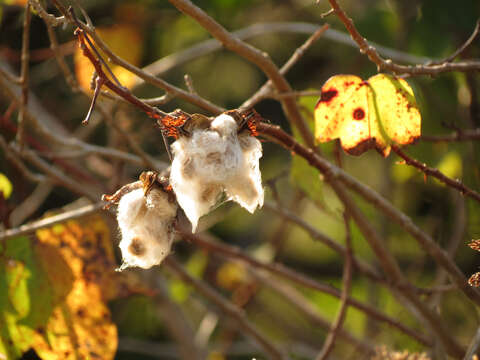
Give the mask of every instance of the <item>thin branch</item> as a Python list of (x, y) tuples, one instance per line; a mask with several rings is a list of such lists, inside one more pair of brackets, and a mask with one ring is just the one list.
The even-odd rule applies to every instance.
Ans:
[(141, 78), (146, 82), (163, 89), (167, 92), (171, 94), (171, 96), (176, 96), (210, 112), (216, 115), (226, 110), (210, 102), (199, 96), (174, 86), (167, 82), (146, 72), (124, 60), (114, 53), (111, 50), (101, 38), (91, 28), (80, 21), (75, 25), (77, 25), (90, 36), (91, 36), (93, 40), (107, 56), (111, 62), (121, 66)]
[(30, 1), (27, 1), (24, 18), (23, 27), (22, 49), (21, 56), (21, 66), (20, 83), (22, 91), (21, 92), (21, 101), (19, 105), (18, 126), (16, 138), (21, 150), (23, 150), (24, 142), (25, 120), (25, 109), (28, 103), (29, 85), (29, 75), (30, 49), (30, 36), (31, 14), (31, 8)]
[(417, 295), (408, 280), (402, 272), (398, 263), (391, 253), (386, 249), (384, 241), (367, 218), (360, 210), (353, 199), (348, 194), (343, 184), (338, 182), (332, 177), (330, 173), (324, 173), (325, 179), (330, 185), (349, 213), (378, 259), (386, 275), (394, 285), (391, 288), (398, 291), (414, 308), (413, 314), (423, 322), (425, 326), (435, 334), (447, 353), (458, 358), (464, 355), (464, 350), (460, 344), (454, 339), (437, 313), (427, 306)]
[[(271, 288), (276, 292), (280, 294), (282, 298), (286, 300), (307, 315), (309, 320), (313, 325), (324, 329), (328, 331), (330, 327), (329, 322), (320, 315), (317, 310), (305, 296), (293, 287), (276, 279), (272, 276), (268, 276), (260, 271), (254, 271), (253, 274), (262, 280), (264, 285)], [(350, 344), (366, 355), (372, 355), (374, 352), (374, 346), (367, 341), (361, 340), (356, 337), (348, 331), (344, 329), (341, 329), (338, 334), (341, 339)]]
[(47, 26), (54, 27), (55, 27), (67, 24), (67, 20), (66, 20), (65, 16), (55, 17), (54, 15), (50, 14), (44, 9), (39, 0), (29, 0), (31, 4), (31, 5), (34, 9), (45, 22), (46, 22)]
[(15, 227), (21, 224), (26, 219), (36, 212), (45, 202), (47, 198), (51, 193), (55, 186), (49, 181), (43, 181), (36, 186), (33, 192), (14, 208), (9, 217), (10, 226)]
[[(289, 84), (276, 66), (267, 54), (259, 50), (237, 38), (229, 32), (201, 9), (188, 0), (169, 0), (177, 9), (194, 19), (214, 37), (218, 40), (228, 49), (236, 53), (254, 64), (262, 70), (272, 82), (278, 92), (290, 92), (291, 88)], [(281, 102), (287, 117), (298, 130), (307, 145), (314, 147), (314, 139), (298, 108), (296, 101), (292, 98), (286, 98)]]
[(32, 6), (43, 20), (47, 28), (47, 31), (50, 43), (50, 47), (56, 59), (58, 65), (61, 70), (68, 85), (75, 91), (77, 90), (77, 85), (74, 77), (70, 69), (66, 63), (64, 57), (64, 55), (61, 50), (55, 33), (54, 26), (65, 23), (65, 19), (63, 16), (58, 19), (54, 16), (50, 14), (48, 14), (38, 0), (30, 0)]
[(456, 142), (472, 140), (480, 140), (480, 128), (475, 129), (468, 129), (454, 132), (450, 134), (446, 135), (422, 135), (420, 139), (423, 141), (440, 142)]
[(154, 271), (142, 273), (144, 279), (147, 280), (151, 288), (155, 290), (155, 294), (154, 299), (157, 311), (168, 329), (171, 337), (178, 343), (178, 352), (182, 360), (201, 360), (206, 358), (206, 352), (204, 346), (200, 346), (194, 341), (195, 332), (182, 310), (181, 305), (170, 298), (165, 277), (158, 271)]
[[(80, 183), (76, 180), (67, 175), (59, 169), (52, 165), (48, 163), (41, 158), (34, 152), (29, 149), (25, 148), (22, 152), (22, 157), (36, 167), (41, 170), (47, 175), (55, 182), (69, 189), (75, 193), (85, 196), (91, 200), (94, 201), (99, 198), (100, 194), (98, 190), (85, 185), (84, 183)], [(14, 150), (18, 153), (20, 149), (16, 148)]]
[(142, 159), (144, 164), (150, 169), (159, 172), (166, 168), (166, 164), (160, 164), (156, 161), (144, 151), (134, 138), (117, 123), (114, 119), (111, 113), (100, 104), (99, 108), (103, 115), (107, 123), (114, 128), (127, 143), (130, 148)]
[[(181, 234), (184, 238), (207, 250), (238, 260), (249, 265), (255, 269), (262, 269), (292, 281), (295, 285), (300, 285), (328, 294), (337, 298), (341, 298), (341, 292), (333, 286), (322, 283), (285, 266), (279, 263), (267, 263), (257, 260), (249, 255), (240, 248), (215, 241), (209, 240), (207, 235), (192, 234), (183, 230)], [(383, 322), (411, 337), (420, 343), (427, 346), (431, 346), (432, 342), (423, 335), (402, 324), (402, 323), (380, 312), (374, 308), (360, 302), (353, 298), (348, 297), (346, 301), (350, 305), (379, 321)]]
[(184, 76), (184, 80), (187, 87), (190, 93), (198, 95), (194, 87), (192, 78), (191, 77), (189, 74), (185, 74)]
[(29, 223), (20, 226), (16, 228), (10, 229), (0, 233), (0, 243), (7, 239), (20, 236), (31, 233), (39, 229), (51, 226), (68, 220), (75, 219), (85, 216), (98, 211), (102, 209), (104, 203), (99, 202), (91, 205), (84, 206), (74, 210), (70, 210), (63, 213)]
[(344, 267), (342, 285), (343, 283), (340, 299), (340, 307), (335, 320), (332, 324), (322, 349), (316, 358), (316, 360), (326, 360), (334, 347), (336, 338), (341, 330), (345, 319), (348, 306), (348, 300), (352, 279), (352, 258), (351, 233), (350, 229), (348, 211), (344, 211), (344, 217), (346, 233), (346, 254)]
[(427, 65), (434, 65), (432, 64), (438, 65), (444, 63), (449, 63), (451, 62), (461, 55), (472, 43), (478, 35), (480, 31), (480, 19), (476, 21), (476, 25), (472, 33), (468, 39), (466, 40), (464, 44), (460, 46), (457, 50), (448, 57), (442, 60), (434, 61), (431, 62)]
[[(283, 75), (287, 74), (289, 70), (293, 67), (313, 44), (328, 30), (329, 26), (328, 24), (324, 24), (323, 26), (318, 29), (298, 48), (295, 51), (292, 55), (282, 67), (279, 72)], [(269, 80), (258, 90), (248, 99), (239, 107), (242, 108), (248, 109), (253, 106), (264, 98), (266, 97), (273, 97), (273, 95), (269, 96), (269, 94), (272, 94), (272, 82), (273, 81)], [(280, 95), (289, 94), (293, 91), (287, 92), (279, 92), (275, 92)], [(286, 98), (282, 96), (275, 99), (280, 100)]]
[[(218, 50), (222, 48), (222, 44), (215, 39), (209, 39), (196, 44), (183, 50), (164, 57), (145, 67), (141, 70), (158, 76), (164, 74), (174, 68), (205, 55)], [(258, 36), (277, 33), (287, 33), (311, 35), (317, 31), (321, 27), (317, 25), (303, 22), (269, 22), (267, 23), (257, 23), (236, 31), (232, 32), (232, 35), (242, 40), (246, 40)], [(371, 44), (383, 55), (391, 58), (397, 61), (414, 64), (431, 61), (431, 59), (425, 57), (417, 56), (386, 47), (372, 42)], [(327, 40), (344, 45), (357, 48), (356, 42), (354, 42), (349, 34), (333, 29), (328, 29), (322, 36)], [(143, 79), (138, 79), (134, 86), (138, 86), (144, 83)]]
[(480, 61), (473, 60), (458, 62), (446, 62), (439, 64), (432, 64), (408, 66), (396, 64), (390, 59), (385, 59), (381, 57), (377, 51), (357, 30), (352, 20), (339, 5), (336, 0), (328, 0), (335, 12), (337, 16), (343, 23), (355, 42), (357, 43), (361, 53), (366, 54), (371, 61), (377, 65), (377, 71), (390, 71), (396, 74), (407, 74), (412, 76), (423, 75), (437, 75), (446, 72), (459, 71), (464, 72), (480, 70)]
[(17, 85), (21, 84), (21, 80), (20, 77), (18, 77), (12, 74), (6, 70), (1, 67), (0, 68), (0, 76), (2, 76), (8, 81)]
[(349, 188), (357, 193), (413, 236), (422, 247), (438, 264), (446, 269), (453, 282), (476, 304), (480, 305), (480, 293), (468, 285), (467, 280), (464, 275), (454, 262), (450, 259), (448, 255), (430, 236), (417, 227), (409, 217), (397, 209), (387, 200), (382, 196), (350, 175), (314, 153), (313, 150), (306, 147), (299, 143), (292, 137), (283, 131), (280, 127), (263, 123), (257, 124), (257, 131), (262, 134), (275, 139), (280, 144), (287, 149), (304, 158), (314, 167), (320, 170), (323, 174), (327, 174), (331, 181), (339, 180)]
[(168, 269), (175, 273), (179, 277), (188, 284), (192, 286), (201, 294), (216, 305), (222, 313), (232, 318), (245, 335), (250, 337), (258, 343), (263, 350), (267, 354), (273, 359), (289, 359), (281, 350), (262, 334), (259, 331), (255, 326), (248, 321), (243, 310), (230, 302), (218, 293), (206, 283), (193, 277), (187, 272), (183, 268), (171, 255), (164, 262)]
[[(287, 221), (293, 222), (309, 234), (312, 239), (321, 242), (344, 257), (345, 257), (347, 251), (345, 247), (316, 229), (300, 217), (286, 209), (272, 204), (266, 201), (264, 208), (270, 211), (272, 211), (279, 215)], [(353, 256), (353, 267), (358, 270), (373, 280), (379, 282), (386, 283), (386, 279), (374, 268), (369, 264)]]
[[(282, 143), (288, 149), (302, 156), (312, 165), (318, 168), (323, 174), (325, 178), (349, 212), (380, 262), (385, 273), (392, 281), (395, 285), (394, 289), (399, 290), (402, 294), (415, 308), (421, 315), (424, 320), (429, 324), (429, 328), (438, 336), (448, 353), (457, 357), (463, 356), (464, 351), (460, 345), (453, 339), (438, 316), (417, 297), (411, 286), (401, 271), (398, 264), (392, 255), (386, 249), (383, 240), (358, 208), (354, 201), (347, 193), (343, 184), (336, 180), (340, 180), (340, 175), (347, 176), (342, 170), (329, 163), (309, 149), (300, 144), (278, 127), (262, 123), (256, 126), (259, 133), (266, 133), (274, 137)], [(432, 254), (432, 246), (435, 250), (440, 249), (448, 264), (452, 264), (456, 269), (456, 266), (435, 243), (428, 248)], [(440, 261), (445, 261), (444, 257)], [(378, 196), (378, 194), (369, 190)], [(362, 192), (360, 195), (366, 195)], [(433, 252), (438, 257), (437, 253)]]
[[(36, 99), (33, 93), (29, 93), (29, 102), (25, 114), (30, 123), (51, 147), (53, 144), (76, 148), (80, 149), (86, 153), (93, 154), (97, 154), (108, 157), (121, 159), (136, 164), (141, 164), (141, 159), (134, 155), (114, 149), (104, 147), (86, 143), (78, 139), (73, 137), (60, 125), (58, 120), (51, 115)], [(16, 86), (12, 86), (11, 82), (5, 81), (4, 82), (0, 72), (0, 85), (5, 91), (7, 95), (14, 103), (19, 104), (21, 95)], [(164, 168), (167, 166), (165, 163), (157, 162), (157, 167)], [(0, 69), (4, 69), (7, 67), (0, 61)], [(16, 127), (12, 125), (12, 131), (16, 131)]]
[(33, 182), (43, 183), (47, 178), (44, 175), (32, 173), (23, 162), (18, 154), (12, 149), (10, 147), (2, 135), (0, 135), (0, 147), (4, 152), (7, 159), (11, 161), (14, 166), (28, 179)]
[(417, 160), (410, 157), (406, 154), (396, 145), (392, 145), (393, 151), (399, 156), (404, 159), (405, 163), (418, 169), (426, 175), (432, 176), (448, 186), (457, 190), (462, 194), (472, 198), (480, 202), (480, 194), (466, 186), (459, 180), (455, 180), (448, 177), (441, 172), (437, 169), (430, 167), (423, 163)]

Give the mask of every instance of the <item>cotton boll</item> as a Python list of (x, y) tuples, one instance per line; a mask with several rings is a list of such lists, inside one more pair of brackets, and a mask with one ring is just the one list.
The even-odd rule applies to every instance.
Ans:
[(174, 149), (174, 159), (172, 162), (170, 174), (170, 183), (176, 195), (177, 201), (192, 225), (192, 231), (195, 233), (199, 218), (209, 212), (210, 208), (215, 205), (219, 196), (222, 191), (222, 187), (214, 183), (205, 181), (203, 177), (199, 177), (195, 170), (199, 165), (194, 156), (190, 157), (190, 152), (181, 147), (181, 143), (171, 147)]
[(208, 213), (218, 200), (225, 191), (230, 200), (234, 200), (252, 213), (258, 206), (262, 206), (264, 195), (258, 163), (259, 159), (262, 155), (261, 143), (248, 133), (237, 136), (238, 126), (233, 116), (222, 114), (212, 121), (209, 128), (201, 127), (194, 127), (189, 132), (190, 136), (182, 136), (171, 145), (173, 158), (170, 174), (170, 183), (175, 193), (179, 204), (192, 224), (192, 229), (194, 233), (200, 217)]
[(174, 235), (173, 228), (173, 223), (177, 209), (177, 204), (169, 202), (167, 194), (161, 190), (156, 188), (151, 188), (145, 197), (143, 189), (133, 190), (122, 197), (119, 202), (118, 207), (117, 217), (122, 237), (122, 239), (119, 245), (122, 253), (123, 261), (122, 269), (135, 266), (147, 269), (162, 262), (165, 257), (169, 254)]
[(251, 213), (253, 213), (257, 207), (262, 207), (264, 200), (264, 192), (261, 180), (261, 173), (259, 167), (259, 160), (262, 155), (262, 149), (260, 141), (253, 137), (248, 135), (239, 135), (239, 141), (243, 151), (242, 165), (237, 177), (234, 178), (229, 182), (225, 184), (225, 190), (229, 198), (239, 204)]
[(233, 135), (231, 134), (235, 134), (238, 128), (237, 122), (235, 120), (232, 116), (226, 114), (222, 114), (218, 116), (212, 121), (212, 122), (210, 126), (211, 129), (217, 132), (223, 137), (227, 137)]

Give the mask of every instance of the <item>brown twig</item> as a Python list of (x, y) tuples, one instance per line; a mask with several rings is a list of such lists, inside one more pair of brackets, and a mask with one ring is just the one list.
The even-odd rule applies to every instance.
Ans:
[(248, 321), (243, 311), (235, 305), (230, 302), (217, 293), (214, 289), (204, 282), (191, 276), (171, 255), (164, 262), (168, 269), (175, 273), (179, 277), (188, 284), (192, 286), (201, 294), (216, 305), (221, 311), (221, 312), (230, 317), (236, 322), (239, 328), (243, 331), (245, 335), (255, 340), (268, 355), (273, 359), (288, 359), (288, 357), (268, 339), (252, 324)]
[(292, 137), (283, 131), (280, 127), (263, 123), (257, 124), (257, 130), (262, 134), (273, 138), (285, 148), (306, 159), (311, 165), (320, 170), (323, 174), (327, 174), (332, 181), (338, 180), (357, 193), (373, 205), (380, 211), (399, 225), (414, 237), (426, 252), (430, 254), (437, 263), (446, 269), (455, 284), (474, 302), (480, 305), (480, 293), (476, 290), (468, 286), (466, 277), (457, 266), (430, 236), (417, 227), (409, 217), (394, 207), (391, 203), (369, 187), (363, 184), (345, 172), (314, 153), (313, 150), (306, 147), (299, 143)]
[[(272, 82), (278, 92), (289, 92), (292, 90), (289, 84), (276, 66), (267, 54), (259, 50), (235, 37), (201, 9), (188, 0), (169, 0), (177, 9), (194, 19), (210, 33), (214, 37), (218, 40), (228, 49), (236, 53), (254, 64), (262, 70)], [(285, 98), (282, 102), (283, 107), (287, 117), (298, 130), (307, 145), (313, 147), (314, 145), (314, 139), (297, 106), (295, 99), (291, 98)]]
[(344, 211), (344, 217), (346, 233), (345, 240), (346, 238), (346, 254), (344, 267), (342, 285), (343, 283), (340, 299), (340, 307), (335, 320), (332, 324), (322, 349), (316, 358), (316, 360), (326, 360), (333, 349), (339, 332), (342, 328), (345, 319), (348, 306), (348, 300), (352, 279), (352, 255), (351, 236), (348, 211)]
[(12, 149), (10, 147), (6, 141), (3, 136), (0, 135), (0, 147), (3, 151), (7, 159), (11, 161), (11, 162), (25, 177), (31, 181), (41, 183), (47, 179), (44, 175), (32, 173), (23, 162), (18, 154)]
[[(343, 185), (337, 181), (349, 177), (342, 170), (329, 163), (314, 153), (312, 149), (307, 148), (300, 144), (278, 127), (263, 123), (256, 126), (259, 132), (275, 137), (284, 147), (302, 156), (312, 165), (319, 169), (344, 205), (349, 211), (352, 217), (379, 260), (385, 273), (396, 285), (394, 289), (399, 290), (404, 297), (418, 310), (424, 320), (429, 324), (429, 328), (434, 331), (444, 346), (446, 351), (456, 357), (463, 356), (464, 350), (451, 336), (438, 316), (418, 298), (393, 257), (386, 249), (383, 241), (374, 228), (361, 212), (353, 200), (347, 193)], [(454, 263), (446, 255), (433, 241), (426, 249), (443, 265), (448, 265), (449, 273), (455, 271), (459, 287), (463, 288), (465, 293), (475, 296), (465, 288), (465, 279)], [(363, 188), (360, 195), (365, 196), (365, 192)], [(403, 218), (407, 215), (400, 213)], [(359, 189), (351, 187), (354, 191)], [(459, 278), (463, 278), (460, 284)], [(426, 239), (422, 235), (422, 240)], [(380, 196), (374, 192), (376, 196)]]
[(357, 30), (352, 19), (345, 13), (336, 0), (328, 0), (335, 12), (337, 16), (343, 23), (355, 42), (357, 43), (361, 53), (366, 54), (371, 61), (377, 65), (377, 71), (390, 71), (396, 74), (407, 74), (412, 76), (423, 75), (437, 75), (441, 73), (457, 71), (465, 72), (470, 71), (480, 70), (480, 61), (473, 60), (458, 62), (444, 62), (440, 64), (430, 64), (409, 66), (396, 64), (390, 59), (383, 59), (376, 50)]
[(77, 85), (74, 77), (70, 69), (66, 63), (64, 57), (64, 55), (61, 50), (55, 33), (54, 26), (66, 23), (64, 17), (56, 18), (54, 15), (48, 14), (38, 0), (31, 0), (30, 2), (32, 6), (45, 23), (50, 43), (50, 47), (63, 74), (65, 79), (74, 92), (77, 90)]
[(99, 202), (94, 204), (84, 206), (74, 210), (70, 210), (60, 214), (43, 219), (39, 220), (19, 226), (18, 228), (10, 229), (0, 233), (0, 243), (7, 239), (31, 233), (39, 229), (51, 226), (55, 224), (63, 222), (69, 220), (79, 218), (84, 216), (98, 211), (102, 209), (103, 203)]
[(156, 161), (148, 154), (146, 153), (128, 131), (125, 131), (114, 119), (111, 113), (101, 104), (97, 107), (99, 108), (104, 117), (105, 121), (117, 131), (120, 135), (127, 143), (130, 148), (143, 160), (144, 165), (150, 169), (159, 172), (166, 168), (166, 164), (160, 164)]
[(437, 169), (430, 167), (423, 163), (417, 160), (410, 157), (406, 154), (396, 145), (392, 145), (392, 150), (405, 161), (406, 164), (414, 167), (422, 171), (425, 175), (432, 176), (448, 186), (457, 190), (462, 194), (474, 199), (480, 202), (480, 194), (466, 186), (459, 180), (455, 180), (448, 177), (441, 172)]
[[(339, 290), (329, 285), (320, 282), (287, 267), (279, 263), (266, 263), (255, 259), (237, 247), (218, 242), (215, 242), (208, 239), (207, 235), (192, 234), (183, 230), (181, 233), (183, 237), (205, 249), (228, 257), (236, 259), (250, 265), (256, 269), (262, 269), (285, 278), (291, 281), (295, 284), (304, 286), (333, 296), (339, 298), (342, 296)], [(398, 321), (380, 312), (374, 308), (360, 302), (352, 298), (348, 297), (346, 301), (350, 305), (379, 321), (384, 322), (411, 337), (423, 345), (429, 346), (433, 343), (423, 335), (407, 327)]]
[[(188, 62), (222, 48), (222, 44), (215, 39), (208, 39), (178, 52), (166, 56), (143, 68), (144, 72), (153, 74), (157, 76), (164, 74), (174, 68), (185, 64)], [(277, 33), (277, 34), (286, 33), (301, 34), (310, 35), (316, 32), (321, 27), (317, 25), (303, 22), (269, 22), (265, 23), (257, 23), (233, 32), (232, 35), (242, 40), (246, 40), (261, 35)], [(384, 56), (389, 57), (397, 61), (413, 64), (431, 61), (431, 59), (406, 53), (371, 42), (372, 45)], [(330, 28), (324, 33), (323, 37), (328, 40), (338, 44), (349, 46), (357, 48), (357, 44), (353, 41), (349, 34)], [(135, 87), (140, 85), (145, 81), (141, 78), (136, 81)]]
[[(174, 86), (167, 82), (146, 72), (124, 60), (114, 53), (111, 50), (101, 38), (96, 33), (91, 27), (76, 19), (75, 22), (72, 18), (71, 22), (72, 22), (87, 34), (92, 37), (94, 43), (104, 52), (111, 62), (121, 66), (141, 78), (146, 82), (163, 89), (167, 92), (174, 96), (178, 97), (187, 101), (214, 114), (220, 113), (226, 110), (210, 102), (199, 96)], [(64, 8), (62, 11), (64, 15), (69, 13)], [(122, 97), (119, 93), (118, 95)]]
[(194, 87), (192, 78), (191, 77), (189, 74), (185, 74), (184, 76), (184, 80), (187, 87), (190, 93), (197, 95), (197, 93)]
[[(324, 24), (323, 26), (319, 28), (298, 48), (295, 51), (292, 55), (282, 67), (279, 72), (283, 75), (287, 74), (289, 70), (293, 67), (313, 44), (328, 30), (329, 26), (328, 24)], [(280, 92), (272, 93), (272, 88), (273, 84), (271, 80), (269, 80), (248, 99), (239, 107), (242, 108), (248, 109), (253, 106), (264, 98), (271, 97), (276, 98), (278, 101), (290, 96), (284, 94), (293, 94), (289, 97), (296, 97), (296, 95), (293, 95), (294, 91), (286, 92)]]
[[(300, 217), (286, 209), (266, 202), (263, 207), (270, 211), (272, 211), (279, 215), (287, 221), (293, 222), (309, 234), (313, 240), (321, 242), (345, 258), (347, 249), (345, 247), (318, 230)], [(369, 264), (353, 256), (353, 265), (355, 269), (361, 272), (374, 281), (382, 282), (386, 282), (386, 279), (374, 268)]]
[(450, 134), (446, 135), (422, 135), (420, 139), (423, 141), (440, 142), (456, 142), (472, 140), (480, 140), (480, 128), (475, 129), (468, 129), (454, 132)]
[[(275, 277), (264, 274), (260, 271), (255, 271), (254, 273), (256, 277), (262, 279), (264, 284), (280, 294), (282, 299), (286, 300), (307, 315), (310, 322), (316, 327), (322, 328), (328, 331), (330, 327), (330, 323), (320, 315), (317, 308), (300, 292), (290, 285), (277, 280)], [(347, 343), (350, 344), (365, 355), (372, 355), (374, 351), (374, 346), (369, 341), (361, 340), (356, 337), (348, 331), (344, 329), (339, 329), (338, 336)]]
[(54, 15), (47, 13), (47, 12), (42, 5), (39, 0), (32, 0), (30, 1), (31, 5), (43, 20), (51, 27), (55, 27), (59, 26), (64, 25), (67, 23), (65, 16), (55, 17)]
[(469, 38), (465, 41), (465, 43), (460, 46), (456, 51), (446, 58), (442, 60), (433, 61), (427, 64), (430, 65), (439, 65), (445, 63), (450, 63), (465, 52), (465, 51), (472, 43), (478, 35), (480, 31), (480, 18), (476, 23), (475, 27), (472, 33)]
[(28, 89), (29, 81), (30, 43), (31, 8), (30, 1), (27, 1), (24, 17), (21, 59), (21, 66), (20, 83), (22, 91), (21, 92), (21, 101), (19, 106), (18, 121), (18, 126), (16, 138), (21, 150), (23, 150), (24, 142), (25, 120), (25, 111), (28, 101), (29, 87)]

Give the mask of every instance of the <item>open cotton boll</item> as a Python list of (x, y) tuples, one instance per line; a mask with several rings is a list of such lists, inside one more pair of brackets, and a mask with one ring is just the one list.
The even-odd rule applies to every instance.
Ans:
[(211, 129), (219, 133), (223, 137), (227, 137), (236, 134), (238, 127), (237, 123), (233, 117), (229, 115), (225, 114), (221, 114), (215, 118), (212, 122), (210, 126)]
[(122, 253), (123, 263), (120, 269), (137, 266), (146, 269), (161, 263), (165, 257), (169, 254), (174, 237), (173, 224), (178, 206), (174, 203), (169, 202), (167, 194), (160, 189), (152, 188), (145, 197), (143, 189), (136, 189), (122, 196), (118, 204), (117, 219), (120, 229), (122, 237), (119, 246)]
[(213, 183), (207, 183), (201, 178), (194, 176), (194, 169), (192, 169), (195, 165), (192, 158), (186, 157), (184, 153), (177, 153), (172, 162), (170, 174), (170, 183), (176, 195), (177, 202), (184, 211), (192, 226), (192, 231), (195, 232), (197, 227), (199, 218), (209, 212), (210, 208), (215, 205), (219, 196), (222, 191), (222, 187)]
[(264, 200), (264, 192), (261, 180), (261, 173), (259, 167), (259, 160), (262, 155), (262, 147), (259, 140), (246, 134), (239, 136), (239, 140), (243, 153), (242, 165), (237, 177), (234, 178), (229, 182), (225, 184), (225, 191), (228, 197), (243, 207), (251, 213), (253, 213), (257, 207), (262, 207)]
[(189, 136), (182, 136), (171, 145), (173, 157), (170, 175), (170, 183), (176, 195), (178, 203), (192, 224), (192, 232), (196, 231), (199, 218), (208, 213), (217, 202), (221, 195), (225, 190), (230, 199), (237, 202), (251, 212), (258, 206), (263, 206), (263, 189), (261, 185), (261, 176), (258, 165), (258, 161), (262, 154), (261, 144), (258, 140), (246, 134), (241, 136), (241, 142), (237, 136), (238, 124), (232, 116), (225, 114), (221, 114), (212, 121), (209, 127), (199, 127), (192, 129)]

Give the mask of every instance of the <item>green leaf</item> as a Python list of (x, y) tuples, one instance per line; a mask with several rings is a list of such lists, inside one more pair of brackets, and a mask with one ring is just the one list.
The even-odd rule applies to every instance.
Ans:
[(33, 332), (42, 329), (47, 322), (54, 306), (54, 296), (46, 274), (36, 260), (31, 241), (28, 237), (20, 237), (7, 240), (0, 259), (0, 319), (0, 339), (9, 355), (17, 356), (29, 348), (33, 341)]

